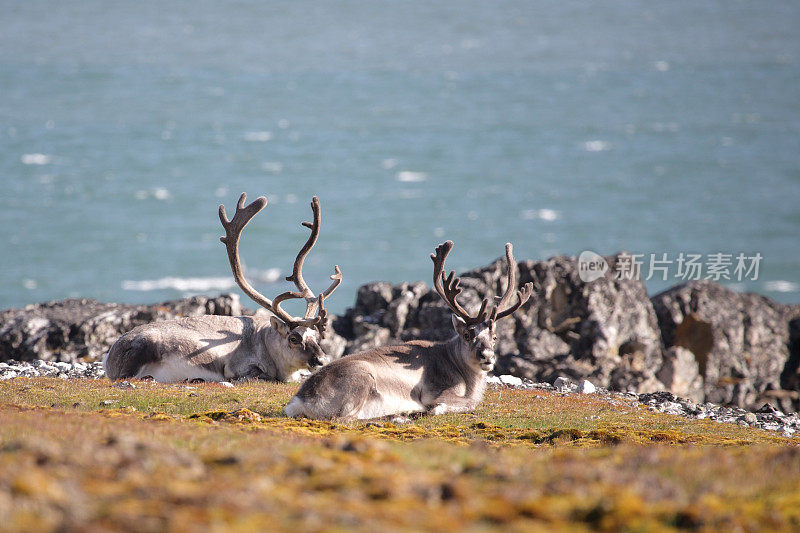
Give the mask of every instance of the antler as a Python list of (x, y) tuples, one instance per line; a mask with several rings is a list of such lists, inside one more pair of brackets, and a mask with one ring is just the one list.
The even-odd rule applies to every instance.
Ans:
[(323, 302), (336, 288), (342, 282), (342, 275), (338, 265), (335, 265), (335, 273), (329, 278), (333, 280), (329, 287), (321, 295), (321, 299), (315, 296), (305, 281), (302, 273), (302, 269), (305, 258), (316, 243), (319, 233), (321, 221), (321, 210), (318, 196), (313, 196), (311, 204), (313, 215), (313, 223), (304, 222), (300, 223), (311, 230), (310, 236), (299, 252), (295, 260), (292, 274), (285, 279), (294, 282), (300, 293), (293, 292), (285, 293), (294, 298), (305, 298), (307, 307), (304, 318), (312, 317), (316, 312), (318, 308), (322, 308)]
[[(342, 275), (339, 267), (335, 265), (335, 273), (330, 277), (333, 281), (328, 289), (316, 297), (304, 280), (302, 274), (302, 268), (305, 257), (313, 247), (318, 237), (320, 225), (320, 208), (319, 199), (315, 196), (311, 204), (314, 215), (314, 224), (305, 222), (301, 224), (311, 229), (311, 235), (298, 254), (294, 264), (292, 275), (285, 279), (294, 282), (299, 292), (287, 291), (270, 300), (254, 289), (244, 277), (239, 258), (238, 245), (242, 230), (247, 224), (267, 203), (267, 199), (262, 196), (244, 208), (247, 193), (241, 193), (233, 219), (228, 221), (224, 205), (219, 205), (219, 216), (227, 235), (219, 239), (225, 244), (235, 280), (243, 291), (258, 304), (268, 309), (281, 320), (292, 327), (302, 325), (317, 328), (323, 337), (325, 332), (327, 312), (324, 308), (324, 299), (328, 297), (342, 281)], [(279, 306), (281, 302), (294, 298), (306, 300), (306, 312), (303, 318), (292, 317)]]
[(449, 306), (453, 312), (464, 320), (467, 325), (474, 325), (483, 322), (488, 318), (493, 321), (508, 316), (514, 312), (527, 301), (532, 293), (532, 285), (529, 281), (521, 290), (517, 291), (518, 302), (514, 305), (500, 311), (503, 306), (507, 304), (516, 285), (516, 264), (514, 260), (512, 247), (511, 243), (506, 243), (506, 257), (508, 264), (508, 286), (506, 292), (491, 312), (487, 311), (489, 299), (485, 297), (476, 316), (472, 316), (457, 302), (456, 297), (463, 291), (459, 286), (461, 278), (455, 277), (455, 272), (451, 271), (449, 275), (445, 276), (444, 269), (444, 263), (454, 244), (449, 240), (436, 247), (436, 253), (431, 255), (434, 265), (433, 283), (437, 292)]
[(451, 271), (449, 275), (445, 278), (444, 268), (444, 264), (447, 257), (454, 245), (452, 241), (449, 240), (435, 248), (436, 253), (431, 255), (434, 265), (433, 283), (437, 292), (448, 305), (454, 313), (460, 317), (469, 325), (474, 325), (482, 322), (486, 320), (487, 314), (488, 299), (484, 299), (477, 315), (473, 317), (457, 302), (456, 297), (463, 291), (459, 286), (461, 278), (455, 277), (455, 271)]
[(239, 257), (239, 240), (243, 229), (255, 215), (267, 205), (267, 199), (261, 195), (255, 201), (245, 207), (246, 193), (242, 193), (238, 201), (233, 219), (229, 222), (224, 205), (219, 205), (219, 215), (222, 225), (226, 232), (226, 236), (220, 237), (220, 241), (225, 244), (229, 260), (235, 280), (242, 290), (246, 294), (258, 304), (272, 311), (272, 302), (252, 287), (244, 277)]
[(513, 256), (513, 247), (511, 243), (506, 243), (506, 257), (508, 270), (507, 277), (508, 282), (506, 291), (496, 306), (493, 312), (494, 320), (498, 320), (512, 314), (524, 304), (530, 297), (532, 293), (533, 287), (531, 282), (526, 283), (521, 289), (516, 291), (518, 299), (516, 304), (501, 310), (510, 300), (516, 286), (516, 276), (517, 264)]

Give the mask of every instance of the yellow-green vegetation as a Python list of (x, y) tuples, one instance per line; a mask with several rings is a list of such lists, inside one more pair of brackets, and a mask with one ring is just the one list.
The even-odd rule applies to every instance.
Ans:
[(263, 383), (241, 384), (232, 389), (213, 384), (173, 385), (134, 381), (135, 388), (118, 388), (104, 380), (17, 379), (0, 383), (0, 529), (9, 531), (220, 530), (374, 531), (423, 529), (453, 531), (504, 529), (524, 531), (581, 530), (625, 531), (719, 530), (798, 530), (800, 523), (800, 441), (756, 429), (652, 413), (628, 401), (527, 390), (493, 389), (475, 413), (415, 417), (405, 425), (388, 422), (329, 422), (287, 419), (280, 412), (298, 386)]

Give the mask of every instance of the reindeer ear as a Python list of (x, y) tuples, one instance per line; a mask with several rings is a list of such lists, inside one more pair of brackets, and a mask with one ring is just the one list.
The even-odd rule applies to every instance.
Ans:
[(270, 323), (271, 327), (277, 331), (282, 337), (286, 338), (290, 333), (290, 329), (288, 325), (276, 317), (274, 316), (270, 316)]
[(464, 330), (466, 326), (466, 322), (460, 317), (454, 314), (452, 316), (451, 314), (453, 326), (455, 330), (459, 335), (463, 334)]

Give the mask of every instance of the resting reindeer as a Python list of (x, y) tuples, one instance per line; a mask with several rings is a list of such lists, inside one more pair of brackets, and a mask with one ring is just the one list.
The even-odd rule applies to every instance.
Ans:
[(504, 295), (490, 312), (487, 308), (490, 300), (484, 299), (477, 315), (472, 316), (455, 300), (461, 291), (458, 279), (453, 271), (446, 278), (443, 269), (445, 260), (453, 245), (450, 240), (436, 248), (436, 254), (431, 254), (434, 264), (434, 288), (454, 312), (452, 319), (457, 336), (439, 343), (417, 340), (394, 346), (381, 347), (359, 354), (349, 355), (321, 368), (308, 378), (285, 409), (286, 415), (319, 418), (366, 419), (396, 414), (425, 411), (432, 414), (472, 410), (481, 400), (484, 392), (486, 374), (493, 369), (495, 358), (494, 346), (496, 342), (495, 325), (497, 321), (514, 313), (531, 296), (532, 286), (529, 282), (517, 293), (517, 303), (508, 305), (515, 291), (517, 266), (513, 256), (511, 244), (506, 244), (506, 257), (508, 264), (508, 286)]
[[(267, 204), (266, 198), (260, 197), (245, 207), (246, 193), (239, 198), (234, 218), (229, 222), (223, 205), (219, 206), (219, 216), (226, 233), (220, 240), (225, 244), (234, 277), (241, 289), (258, 304), (272, 312), (270, 317), (250, 316), (231, 317), (211, 315), (163, 321), (140, 326), (123, 335), (110, 349), (104, 360), (106, 375), (113, 380), (151, 376), (158, 381), (167, 382), (197, 379), (216, 381), (245, 378), (285, 381), (298, 369), (316, 367), (327, 362), (327, 356), (319, 345), (319, 340), (324, 337), (326, 325), (324, 301), (342, 281), (338, 265), (327, 290), (316, 297), (303, 279), (302, 270), (304, 259), (316, 243), (320, 227), (320, 204), (317, 196), (311, 201), (314, 223), (302, 222), (312, 232), (295, 259), (292, 275), (285, 279), (294, 282), (299, 292), (284, 292), (271, 301), (253, 288), (244, 277), (239, 257), (238, 244), (243, 227)], [(306, 299), (306, 312), (303, 318), (293, 317), (280, 307), (281, 302), (291, 298)]]

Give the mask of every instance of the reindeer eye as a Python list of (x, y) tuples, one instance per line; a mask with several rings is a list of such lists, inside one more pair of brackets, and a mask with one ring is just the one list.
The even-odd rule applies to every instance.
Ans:
[(300, 344), (301, 340), (298, 335), (290, 335), (288, 339), (291, 344)]
[(472, 339), (472, 332), (468, 330), (469, 331), (465, 331), (463, 335), (464, 339), (464, 340), (469, 341)]

